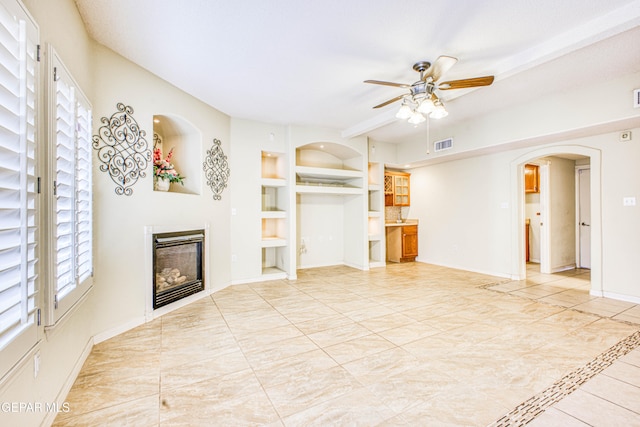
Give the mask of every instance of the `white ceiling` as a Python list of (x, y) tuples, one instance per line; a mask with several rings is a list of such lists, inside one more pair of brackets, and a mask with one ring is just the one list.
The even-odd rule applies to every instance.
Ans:
[(403, 93), (403, 89), (365, 84), (366, 78), (412, 84), (419, 76), (411, 67), (419, 60), (433, 61), (442, 54), (460, 59), (443, 80), (495, 75), (497, 79), (491, 87), (439, 92), (451, 114), (441, 124), (467, 119), (475, 114), (509, 106), (522, 101), (640, 71), (640, 0), (429, 0), (75, 0), (88, 31), (95, 40), (192, 95), (232, 117), (282, 124), (312, 125), (340, 129), (345, 136), (364, 134), (382, 141), (398, 142), (421, 130), (394, 118), (399, 102), (375, 111), (371, 107)]

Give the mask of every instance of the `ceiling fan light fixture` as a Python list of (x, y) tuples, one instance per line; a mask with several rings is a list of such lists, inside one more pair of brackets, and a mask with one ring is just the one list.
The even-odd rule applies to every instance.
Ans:
[(424, 114), (428, 114), (432, 112), (432, 110), (433, 112), (435, 107), (433, 102), (430, 97), (428, 97), (423, 100), (419, 105), (416, 111), (417, 111)]
[(396, 118), (401, 119), (409, 119), (413, 114), (413, 112), (410, 107), (405, 100), (400, 108), (396, 114)]
[(441, 102), (437, 102), (435, 106), (433, 111), (431, 112), (430, 117), (434, 119), (439, 119), (447, 116), (448, 114), (444, 106)]
[(412, 124), (417, 125), (425, 121), (426, 121), (426, 119), (421, 113), (417, 112), (413, 112), (411, 116), (408, 120), (408, 122)]

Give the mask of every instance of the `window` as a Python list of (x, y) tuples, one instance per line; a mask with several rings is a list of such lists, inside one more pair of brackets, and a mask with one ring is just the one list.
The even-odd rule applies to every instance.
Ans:
[(49, 82), (52, 87), (49, 91), (52, 122), (50, 132), (51, 140), (55, 141), (50, 158), (50, 174), (53, 184), (51, 222), (52, 285), (50, 290), (54, 308), (49, 312), (48, 323), (52, 324), (56, 322), (78, 301), (91, 285), (92, 268), (92, 230), (91, 129), (91, 109), (90, 105), (52, 47), (49, 47), (50, 71)]
[(0, 352), (0, 376), (7, 372), (38, 340), (38, 300), (39, 282), (38, 273), (38, 183), (36, 157), (37, 140), (36, 123), (38, 31), (36, 26), (16, 1), (0, 3)]

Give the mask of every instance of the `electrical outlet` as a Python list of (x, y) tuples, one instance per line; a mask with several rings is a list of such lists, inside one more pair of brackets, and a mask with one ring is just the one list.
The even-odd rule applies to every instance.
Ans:
[(636, 206), (636, 198), (634, 197), (624, 197), (623, 200), (623, 206)]
[(37, 378), (39, 372), (40, 366), (40, 354), (39, 352), (34, 355), (34, 378)]
[(231, 257), (231, 261), (233, 262), (237, 262), (237, 256), (236, 254), (232, 254)]

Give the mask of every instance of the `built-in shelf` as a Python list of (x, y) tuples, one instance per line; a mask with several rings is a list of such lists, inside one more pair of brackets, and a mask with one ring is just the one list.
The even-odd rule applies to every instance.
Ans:
[(279, 218), (286, 218), (287, 216), (287, 212), (285, 211), (274, 210), (270, 211), (263, 211), (261, 212), (261, 216), (263, 219), (270, 218), (274, 219)]
[(286, 186), (286, 181), (285, 179), (275, 178), (262, 178), (261, 182), (262, 186), (267, 187), (282, 187)]
[(299, 181), (320, 182), (325, 181), (342, 182), (363, 177), (362, 171), (344, 169), (324, 168), (320, 167), (296, 166), (295, 172), (299, 179)]
[(277, 279), (286, 278), (286, 272), (276, 267), (263, 267), (262, 272), (262, 276), (267, 276), (271, 279)]
[(260, 214), (262, 225), (261, 241), (262, 253), (262, 275), (266, 280), (287, 278), (286, 263), (288, 256), (288, 247), (289, 243), (286, 237), (287, 233), (288, 203), (287, 205), (288, 193), (286, 174), (287, 164), (285, 154), (267, 151), (262, 151), (261, 164), (261, 180), (262, 206)]
[(298, 184), (296, 187), (296, 193), (307, 193), (330, 194), (342, 195), (353, 194), (362, 194), (362, 188), (352, 187), (329, 186), (327, 185), (311, 185)]
[(265, 248), (283, 247), (287, 245), (287, 241), (286, 239), (274, 236), (275, 237), (263, 237), (262, 240), (262, 247)]
[(368, 219), (369, 267), (380, 267), (386, 265), (386, 246), (384, 230), (384, 188), (382, 184), (384, 179), (384, 166), (380, 163), (372, 162), (368, 164)]

